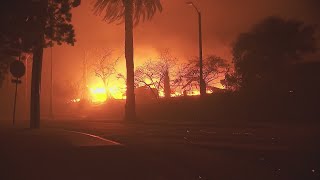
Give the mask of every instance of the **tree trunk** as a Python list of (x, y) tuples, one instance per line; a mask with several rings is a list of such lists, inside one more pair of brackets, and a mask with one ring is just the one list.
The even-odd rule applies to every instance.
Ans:
[(167, 72), (166, 70), (164, 80), (164, 90), (165, 98), (170, 98), (171, 96), (170, 80), (170, 79), (168, 70)]
[(114, 98), (111, 93), (108, 87), (108, 84), (107, 79), (102, 79), (104, 84), (105, 91), (106, 91), (107, 100), (114, 99)]
[(33, 50), (33, 59), (32, 70), (31, 91), (30, 113), (30, 128), (40, 128), (40, 101), (41, 79), (42, 66), (43, 52), (43, 47), (45, 40), (45, 27), (47, 19), (47, 14), (48, 0), (41, 0), (33, 3), (40, 3), (40, 8), (38, 13), (34, 14), (37, 20), (34, 28), (36, 32), (35, 31), (36, 36), (33, 38), (35, 38), (35, 42)]
[(38, 46), (34, 48), (33, 53), (32, 75), (31, 88), (31, 95), (30, 114), (30, 128), (40, 128), (40, 100), (41, 80), (41, 75), (42, 63), (43, 53), (43, 49), (42, 47), (38, 45)]
[(127, 77), (127, 87), (126, 96), (125, 115), (125, 119), (128, 120), (135, 120), (136, 118), (135, 102), (134, 83), (134, 58), (133, 37), (133, 1), (131, 0), (125, 0), (125, 52), (126, 63)]

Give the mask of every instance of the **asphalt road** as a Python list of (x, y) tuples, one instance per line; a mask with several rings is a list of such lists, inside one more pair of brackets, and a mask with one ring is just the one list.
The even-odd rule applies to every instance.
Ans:
[(21, 179), (55, 179), (126, 179), (169, 180), (184, 179), (188, 180), (211, 179), (291, 179), (320, 179), (320, 145), (319, 141), (320, 133), (318, 125), (254, 124), (238, 126), (191, 123), (129, 123), (112, 121), (66, 120), (64, 121), (47, 121), (42, 124), (41, 130), (30, 130), (21, 125), (15, 128), (0, 128), (0, 141), (1, 145), (0, 154), (0, 179), (8, 180)]

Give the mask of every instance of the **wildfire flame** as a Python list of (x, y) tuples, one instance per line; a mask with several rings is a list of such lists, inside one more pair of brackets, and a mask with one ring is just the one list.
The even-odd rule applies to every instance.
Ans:
[[(126, 85), (115, 82), (109, 86), (105, 88), (104, 84), (98, 81), (93, 81), (91, 82), (96, 82), (89, 85), (87, 85), (88, 91), (88, 97), (86, 98), (89, 102), (96, 103), (103, 103), (109, 100), (114, 99), (126, 99), (125, 93), (126, 89)], [(186, 95), (189, 96), (196, 96), (200, 95), (200, 91), (196, 89), (192, 90), (186, 91)], [(171, 93), (171, 97), (175, 97), (184, 96), (184, 92), (177, 92), (177, 91)], [(72, 103), (78, 103), (83, 99), (77, 98), (76, 98), (71, 100)], [(159, 97), (165, 97), (165, 94), (163, 90), (159, 90)], [(207, 90), (207, 94), (212, 94), (214, 90)]]
[(107, 100), (107, 96), (106, 92), (107, 92), (105, 88), (101, 87), (91, 87), (89, 88), (90, 94), (90, 98), (92, 102), (97, 103), (102, 103), (106, 101)]
[(103, 86), (105, 85), (101, 83), (96, 83), (88, 86), (89, 90), (89, 97), (91, 102), (96, 103), (102, 103), (108, 101), (106, 100), (115, 99), (125, 99), (124, 93), (126, 87), (120, 84), (113, 84), (107, 87)]
[(71, 102), (76, 103), (80, 102), (82, 100), (79, 98), (75, 98), (77, 99), (72, 99)]

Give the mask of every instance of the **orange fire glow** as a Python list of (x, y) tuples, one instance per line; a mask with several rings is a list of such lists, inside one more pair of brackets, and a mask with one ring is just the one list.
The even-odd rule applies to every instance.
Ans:
[[(101, 103), (105, 102), (110, 99), (125, 99), (124, 93), (125, 91), (125, 85), (118, 83), (120, 82), (115, 82), (111, 83), (108, 87), (105, 87), (103, 83), (95, 82), (97, 83), (93, 83), (90, 85), (88, 85), (89, 89), (89, 93), (90, 93), (89, 97), (91, 102), (96, 103)], [(110, 97), (107, 96), (109, 95)]]
[(90, 89), (89, 87), (90, 93), (90, 100), (95, 103), (101, 103), (106, 101), (107, 99), (106, 89), (102, 87), (91, 87)]
[[(101, 84), (94, 84), (96, 85), (89, 86), (90, 96), (90, 101), (94, 103), (103, 103), (110, 99), (126, 99), (125, 92), (125, 85), (122, 85), (121, 87), (120, 83), (118, 86), (114, 85), (113, 86), (109, 86), (108, 89), (109, 92), (112, 97), (108, 97), (107, 89)], [(200, 91), (198, 90), (191, 90), (193, 91), (188, 91), (187, 94), (189, 96), (196, 96), (200, 95)], [(178, 97), (183, 95), (183, 93), (175, 92), (171, 94), (171, 97)], [(165, 97), (165, 95), (163, 91), (159, 91), (159, 96), (161, 97)], [(211, 94), (214, 92), (211, 90), (207, 90), (207, 94)], [(79, 101), (75, 101), (73, 102), (77, 102)]]
[(71, 102), (76, 103), (80, 102), (82, 100), (79, 98), (75, 98), (77, 99), (72, 99)]

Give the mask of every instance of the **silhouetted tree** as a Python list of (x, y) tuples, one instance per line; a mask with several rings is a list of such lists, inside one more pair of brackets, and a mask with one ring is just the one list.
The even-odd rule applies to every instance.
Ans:
[(288, 65), (301, 61), (306, 53), (315, 52), (316, 42), (314, 37), (315, 31), (315, 27), (296, 20), (287, 20), (277, 17), (269, 17), (254, 26), (250, 32), (240, 34), (233, 46), (233, 61), (235, 66), (235, 70), (241, 79), (241, 84), (242, 88), (272, 90), (279, 89), (283, 82), (282, 78), (284, 77), (285, 70)]
[(164, 74), (164, 92), (165, 98), (169, 98), (171, 97), (171, 93), (170, 82), (169, 71), (165, 71)]
[(164, 94), (166, 98), (170, 98), (171, 94), (171, 87), (170, 74), (172, 75), (174, 67), (175, 67), (178, 60), (177, 58), (172, 55), (169, 49), (165, 49), (160, 52), (158, 66), (161, 76), (163, 77), (163, 84)]
[[(203, 71), (203, 76), (205, 83), (206, 81), (207, 88), (214, 87), (214, 84), (215, 85), (221, 82), (220, 81), (225, 75), (229, 66), (226, 61), (220, 57), (213, 55), (211, 55), (204, 58)], [(191, 59), (188, 63), (182, 65), (180, 69), (179, 75), (175, 81), (178, 85), (179, 83), (182, 88), (180, 89), (186, 90), (186, 89), (190, 90), (195, 88), (193, 87), (199, 88), (199, 74), (200, 76), (199, 69), (199, 63), (198, 58), (193, 58), (195, 59)]]
[(19, 7), (16, 5), (22, 2), (17, 2), (17, 0), (11, 1), (0, 1), (0, 22), (1, 26), (0, 31), (0, 87), (2, 84), (2, 82), (8, 73), (9, 65), (14, 59), (20, 55), (21, 39), (23, 32), (23, 26), (25, 21), (25, 17), (21, 7)]
[(0, 55), (0, 60), (1, 58), (0, 65), (0, 89), (2, 86), (3, 82), (8, 74), (9, 73), (9, 69), (8, 71), (10, 63), (14, 60), (12, 57), (8, 56), (4, 56)]
[(116, 68), (115, 68), (120, 58), (120, 57), (113, 59), (112, 54), (112, 50), (108, 49), (98, 50), (98, 49), (93, 52), (94, 56), (93, 71), (97, 77), (101, 79), (103, 81), (106, 92), (107, 97), (111, 99), (113, 99), (113, 97), (108, 87), (109, 85), (109, 81), (111, 76), (116, 74)]
[(225, 78), (220, 81), (220, 83), (227, 89), (225, 90), (232, 91), (238, 91), (240, 89), (241, 85), (241, 78), (236, 72), (232, 71), (229, 69), (228, 69), (225, 75)]
[(140, 20), (151, 19), (156, 12), (162, 10), (160, 0), (95, 0), (94, 9), (94, 14), (100, 15), (104, 12), (103, 20), (107, 21), (110, 23), (117, 21), (124, 22), (125, 24), (125, 55), (126, 61), (127, 77), (126, 79), (127, 83), (126, 100), (125, 115), (125, 119), (135, 119), (136, 117), (135, 105), (134, 82), (134, 66), (133, 35), (133, 26), (139, 24)]
[[(71, 9), (80, 5), (80, 0), (66, 0), (62, 1), (58, 0), (43, 0), (37, 3), (40, 4), (32, 4), (33, 8), (38, 8), (35, 10), (39, 10), (39, 13), (35, 14), (30, 13), (29, 20), (30, 28), (35, 28), (30, 31), (34, 31), (35, 33), (33, 37), (34, 41), (31, 40), (32, 49), (33, 55), (32, 76), (31, 89), (31, 113), (30, 111), (31, 119), (31, 127), (36, 128), (40, 128), (40, 95), (41, 75), (43, 52), (43, 48), (47, 46), (53, 46), (53, 42), (55, 42), (59, 45), (65, 43), (73, 45), (75, 41), (75, 35), (71, 21), (72, 16), (71, 13)], [(26, 36), (27, 39), (33, 36), (30, 35)], [(27, 40), (26, 40), (26, 42), (31, 42)]]
[[(159, 98), (159, 94), (158, 93), (160, 89), (163, 89), (162, 82), (164, 78), (165, 77), (161, 74), (161, 70), (156, 62), (149, 60), (142, 65), (137, 67), (135, 71), (135, 85), (136, 87), (147, 86), (152, 92), (156, 98)], [(157, 94), (155, 91), (152, 90), (155, 89), (157, 90)]]
[(12, 49), (19, 52), (24, 51), (33, 53), (32, 77), (31, 88), (31, 99), (30, 126), (33, 128), (40, 128), (40, 94), (41, 74), (42, 64), (43, 48), (49, 46), (53, 46), (54, 41), (59, 45), (65, 42), (66, 43), (73, 45), (75, 41), (75, 36), (72, 24), (71, 23), (71, 9), (80, 5), (80, 0), (41, 0), (37, 1), (29, 0), (22, 1), (14, 0), (6, 1), (0, 6), (6, 8), (3, 12), (6, 18), (1, 18), (1, 23), (4, 22), (7, 28), (3, 28), (1, 32), (2, 39), (0, 44), (6, 44), (7, 49)]
[[(171, 87), (170, 75), (170, 71), (172, 71), (174, 66), (176, 65), (177, 59), (176, 57), (173, 57), (168, 49), (166, 49), (161, 51), (158, 60), (150, 60), (146, 62), (142, 65), (137, 67), (136, 71), (135, 72), (135, 81), (136, 87), (145, 86), (147, 86), (151, 90), (156, 89), (158, 93), (163, 91), (165, 98), (169, 98), (171, 94), (171, 90), (170, 85)], [(159, 98), (159, 94), (155, 94), (156, 98)]]

